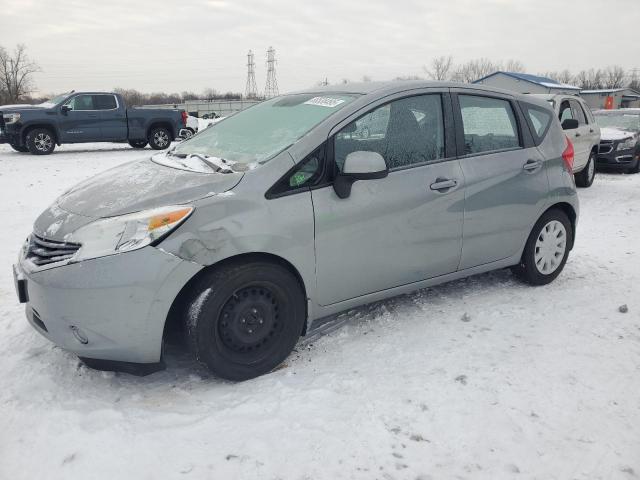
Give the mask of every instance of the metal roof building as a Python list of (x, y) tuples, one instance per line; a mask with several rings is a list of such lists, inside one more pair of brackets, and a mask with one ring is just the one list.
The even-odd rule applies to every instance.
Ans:
[(563, 84), (549, 78), (530, 74), (511, 72), (498, 71), (477, 80), (472, 83), (496, 87), (521, 93), (538, 94), (560, 93), (571, 94), (579, 94), (580, 88), (573, 85)]

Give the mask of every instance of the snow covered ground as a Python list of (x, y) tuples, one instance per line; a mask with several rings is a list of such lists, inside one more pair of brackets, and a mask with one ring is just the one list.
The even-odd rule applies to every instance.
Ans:
[[(70, 185), (109, 167), (150, 153), (115, 144), (64, 146), (47, 158), (15, 153), (0, 145), (0, 431), (0, 479), (339, 479), (629, 479), (640, 478), (640, 176), (599, 175), (592, 188), (580, 191), (582, 207), (576, 246), (562, 275), (550, 286), (533, 288), (517, 283), (507, 271), (491, 273), (417, 292), (342, 315), (322, 332), (305, 339), (282, 368), (266, 376), (240, 384), (221, 382), (194, 365), (178, 349), (168, 356), (168, 370), (143, 378), (89, 370), (71, 355), (53, 346), (29, 327), (14, 292), (10, 267), (36, 216)], [(628, 305), (628, 313), (618, 311), (622, 304)]]

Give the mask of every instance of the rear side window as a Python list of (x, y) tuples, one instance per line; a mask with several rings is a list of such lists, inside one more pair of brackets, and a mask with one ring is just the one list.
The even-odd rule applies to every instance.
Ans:
[(574, 113), (574, 118), (578, 119), (579, 125), (584, 125), (588, 123), (586, 116), (581, 106), (578, 101), (574, 100), (571, 100), (570, 102), (572, 109)]
[(117, 105), (115, 97), (112, 95), (93, 95), (93, 105), (96, 110), (107, 110), (116, 109)]
[(464, 133), (465, 154), (472, 154), (516, 148), (520, 147), (520, 143), (517, 124), (514, 112), (509, 101), (495, 98), (466, 95), (459, 95), (459, 99)]
[(530, 125), (532, 134), (536, 145), (540, 144), (544, 138), (548, 130), (552, 120), (554, 112), (545, 108), (525, 103), (522, 103), (522, 105), (526, 118)]

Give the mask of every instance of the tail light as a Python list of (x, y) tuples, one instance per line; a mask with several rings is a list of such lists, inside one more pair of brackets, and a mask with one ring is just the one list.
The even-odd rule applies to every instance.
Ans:
[(188, 115), (187, 112), (183, 110), (181, 113), (182, 117), (183, 124), (186, 128), (187, 122)]
[(564, 137), (566, 138), (566, 147), (562, 154), (562, 158), (569, 172), (571, 173), (573, 172), (574, 156), (574, 149), (573, 145), (571, 141), (568, 137)]

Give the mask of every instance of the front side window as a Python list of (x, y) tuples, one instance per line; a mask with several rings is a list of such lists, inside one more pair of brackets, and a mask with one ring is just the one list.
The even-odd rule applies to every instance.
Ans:
[(266, 161), (291, 145), (322, 121), (354, 100), (359, 95), (338, 93), (322, 93), (318, 94), (293, 94), (273, 98), (242, 111), (202, 131), (197, 135), (180, 143), (174, 150), (174, 154), (181, 155), (199, 154), (247, 164)]
[(112, 110), (117, 108), (117, 103), (114, 95), (93, 95), (93, 103), (96, 110)]
[(440, 94), (427, 94), (400, 99), (381, 106), (353, 121), (334, 136), (334, 150), (336, 166), (341, 172), (346, 156), (350, 153), (357, 151), (372, 151), (378, 153), (385, 159), (388, 169), (401, 168), (442, 158), (445, 154), (444, 128), (442, 102)]
[(459, 100), (464, 132), (465, 154), (472, 154), (516, 148), (520, 147), (517, 123), (513, 109), (509, 101), (488, 97), (465, 95), (459, 95)]
[(70, 106), (73, 111), (79, 111), (94, 110), (93, 95), (77, 95), (64, 104)]

